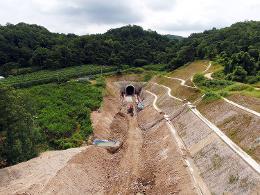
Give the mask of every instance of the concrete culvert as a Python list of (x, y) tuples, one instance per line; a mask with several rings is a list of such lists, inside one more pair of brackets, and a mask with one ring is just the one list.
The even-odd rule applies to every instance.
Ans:
[(133, 85), (130, 85), (126, 86), (125, 92), (126, 90), (126, 95), (134, 95), (135, 91), (135, 87)]

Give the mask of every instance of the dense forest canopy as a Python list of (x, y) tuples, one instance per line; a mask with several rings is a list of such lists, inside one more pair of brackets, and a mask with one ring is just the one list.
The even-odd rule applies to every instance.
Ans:
[(62, 34), (51, 33), (45, 28), (39, 26), (20, 23), (16, 25), (9, 24), (0, 28), (0, 64), (2, 72), (6, 74), (10, 74), (10, 70), (15, 68), (36, 67), (43, 69), (54, 69), (83, 64), (92, 64), (113, 65), (126, 64), (139, 66), (151, 63), (157, 63), (158, 56), (160, 53), (165, 51), (166, 47), (171, 45), (168, 38), (151, 31), (144, 31), (140, 26), (127, 26), (117, 29), (110, 30), (104, 34), (79, 36), (71, 34), (66, 35)]
[(170, 49), (169, 53), (172, 54), (172, 59), (169, 64), (171, 69), (181, 66), (186, 63), (192, 61), (196, 59), (208, 59), (215, 60), (224, 65), (225, 65), (225, 73), (228, 79), (246, 82), (246, 81), (255, 82), (259, 79), (259, 63), (260, 41), (260, 21), (249, 21), (247, 22), (241, 22), (234, 24), (229, 27), (218, 29), (207, 30), (202, 33), (193, 34), (189, 37), (180, 42), (174, 46)]
[(256, 82), (259, 78), (259, 61), (260, 39), (260, 21), (248, 21), (234, 24), (229, 27), (218, 29), (207, 30), (202, 33), (197, 33), (193, 34), (187, 38), (169, 35), (162, 35), (150, 30), (147, 31), (136, 25), (130, 25), (115, 29), (112, 29), (103, 34), (78, 36), (73, 34), (59, 34), (49, 32), (46, 28), (35, 25), (29, 25), (24, 23), (20, 23), (16, 25), (8, 24), (5, 26), (0, 26), (0, 73), (5, 76), (25, 73), (32, 69), (55, 69), (85, 64), (114, 65), (120, 67), (124, 64), (131, 66), (141, 66), (149, 64), (168, 64), (168, 69), (174, 69), (196, 59), (212, 59), (216, 60), (225, 66), (225, 73), (228, 79), (234, 80)]

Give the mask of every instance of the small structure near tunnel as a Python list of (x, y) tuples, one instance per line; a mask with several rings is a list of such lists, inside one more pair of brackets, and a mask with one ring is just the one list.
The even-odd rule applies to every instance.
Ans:
[(123, 104), (125, 109), (126, 108), (127, 113), (131, 115), (132, 116), (134, 116), (134, 113), (138, 112), (144, 109), (143, 99), (141, 98), (142, 90), (143, 87), (145, 83), (140, 82), (126, 81), (122, 81), (117, 83), (120, 89), (121, 98), (122, 102), (122, 106)]

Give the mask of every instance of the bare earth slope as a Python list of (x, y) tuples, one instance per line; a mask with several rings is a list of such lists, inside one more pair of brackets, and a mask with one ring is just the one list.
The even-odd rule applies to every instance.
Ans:
[[(148, 85), (147, 89), (158, 96), (157, 106), (170, 117), (173, 124), (195, 163), (201, 176), (208, 187), (213, 194), (221, 194), (225, 193), (238, 194), (257, 194), (260, 190), (260, 175), (253, 169), (232, 149), (207, 125), (191, 111), (190, 107), (183, 106), (184, 109), (180, 109), (177, 102), (174, 106), (174, 103), (169, 104), (169, 102), (178, 101), (168, 95), (167, 89), (162, 86), (156, 85)], [(212, 109), (212, 106), (208, 107)]]
[(0, 194), (6, 195), (7, 194), (134, 194), (139, 193), (144, 194), (168, 194), (172, 193), (185, 194), (195, 194), (195, 190), (193, 186), (191, 178), (182, 158), (182, 155), (178, 152), (176, 143), (174, 142), (171, 134), (164, 121), (162, 121), (154, 125), (154, 120), (161, 117), (150, 105), (152, 101), (148, 96), (145, 101), (146, 106), (145, 109), (133, 117), (129, 116), (123, 111), (117, 90), (113, 84), (109, 82), (107, 93), (101, 110), (92, 114), (92, 118), (95, 138), (110, 139), (121, 140), (123, 144), (119, 151), (113, 154), (109, 153), (106, 149), (94, 146), (89, 146), (61, 151), (57, 151), (45, 152), (39, 157), (23, 163), (7, 168), (0, 170)]

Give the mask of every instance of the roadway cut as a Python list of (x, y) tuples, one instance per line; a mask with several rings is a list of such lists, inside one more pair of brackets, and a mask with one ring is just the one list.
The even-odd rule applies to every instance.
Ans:
[[(199, 174), (210, 190), (211, 193), (220, 194), (226, 193), (239, 194), (250, 194), (257, 193), (260, 189), (259, 164), (255, 161), (225, 135), (214, 125), (203, 116), (198, 111), (191, 103), (186, 103), (186, 109), (181, 108), (181, 101), (172, 95), (169, 87), (153, 83), (146, 87), (149, 92), (154, 94), (154, 106), (159, 112), (163, 112), (167, 118), (171, 123), (187, 149), (188, 153), (190, 153), (195, 166), (199, 172)], [(236, 183), (232, 180), (235, 176)], [(242, 184), (246, 180), (247, 185)], [(180, 111), (181, 109), (181, 113), (177, 113)]]
[[(153, 100), (151, 96), (143, 94), (145, 108), (131, 116), (124, 111), (125, 102), (120, 101), (120, 88), (117, 89), (118, 83), (108, 82), (107, 87), (108, 95), (104, 97), (103, 107), (98, 111), (92, 113), (92, 119), (94, 131), (93, 138), (111, 140), (118, 140), (123, 143), (121, 148), (116, 153), (110, 153), (104, 148), (92, 145), (86, 146), (76, 150), (72, 150), (56, 151), (54, 157), (47, 155), (44, 153), (39, 157), (17, 165), (0, 170), (0, 194), (109, 194), (169, 194), (173, 193), (186, 194), (194, 194), (198, 193), (198, 189), (194, 188), (193, 180), (187, 167), (186, 163), (183, 159), (183, 154), (179, 148), (177, 143), (172, 139), (172, 135), (164, 120), (162, 115), (155, 110), (152, 105)], [(45, 170), (53, 170), (51, 175)], [(57, 162), (61, 163), (61, 166), (55, 166)], [(67, 159), (63, 158), (68, 155)]]

